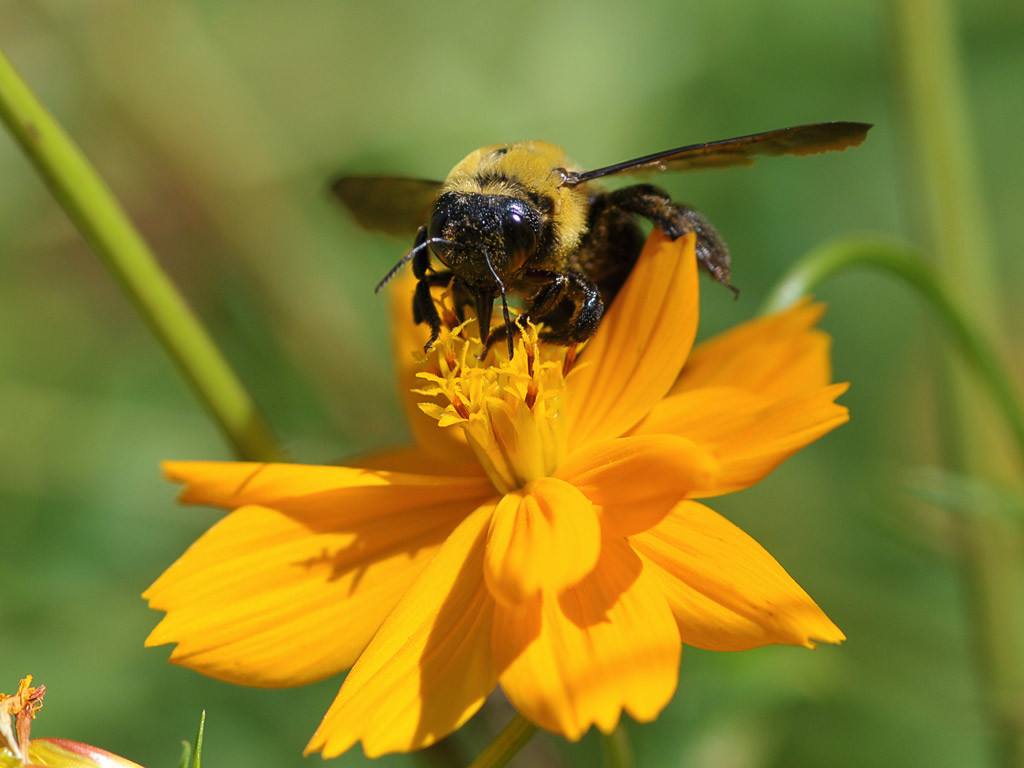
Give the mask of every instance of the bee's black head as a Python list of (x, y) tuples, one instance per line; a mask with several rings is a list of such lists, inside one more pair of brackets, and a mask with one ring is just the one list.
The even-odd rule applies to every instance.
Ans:
[(446, 246), (443, 242), (431, 244), (431, 249), (440, 260), (470, 287), (504, 293), (504, 285), (519, 273), (536, 250), (541, 236), (542, 216), (528, 201), (509, 196), (488, 194), (449, 192), (441, 195), (435, 203), (428, 233), (429, 238), (452, 243)]

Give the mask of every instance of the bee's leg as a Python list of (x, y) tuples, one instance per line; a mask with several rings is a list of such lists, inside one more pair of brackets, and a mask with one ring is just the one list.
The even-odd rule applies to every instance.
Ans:
[[(516, 323), (526, 320), (543, 321), (562, 304), (570, 279), (564, 274), (546, 270), (528, 270), (521, 280), (523, 287), (531, 289), (535, 286), (539, 286), (530, 298), (528, 310), (520, 315)], [(483, 357), (495, 343), (505, 339), (514, 331), (504, 324), (490, 332), (484, 346)], [(569, 313), (563, 313), (568, 317)]]
[(604, 311), (604, 305), (599, 288), (595, 283), (578, 273), (570, 271), (559, 275), (564, 281), (560, 296), (552, 301), (556, 302), (543, 318), (551, 329), (540, 337), (545, 341), (566, 345), (582, 342), (591, 337), (597, 329)]
[(731, 262), (728, 248), (716, 229), (699, 213), (691, 207), (673, 202), (666, 192), (652, 185), (635, 185), (599, 195), (591, 205), (612, 208), (649, 219), (673, 240), (692, 231), (697, 236), (696, 251), (698, 262), (715, 280), (730, 289), (737, 296), (739, 291), (730, 284)]
[(441, 319), (432, 299), (429, 282), (422, 280), (417, 283), (413, 299), (413, 316), (416, 323), (427, 323), (430, 329), (430, 336), (424, 347), (424, 353), (429, 352), (440, 335), (441, 325)]
[[(413, 271), (417, 281), (412, 303), (414, 323), (426, 323), (430, 330), (430, 336), (424, 347), (424, 353), (429, 352), (440, 335), (441, 325), (441, 319), (433, 300), (430, 289), (432, 284), (436, 284), (438, 277), (443, 276), (446, 283), (452, 276), (441, 273), (428, 274), (430, 259), (428, 249), (422, 247), (413, 258)], [(426, 229), (421, 226), (416, 239), (416, 248), (426, 241)]]
[(537, 289), (529, 299), (529, 307), (526, 313), (526, 317), (535, 321), (543, 320), (558, 308), (565, 297), (570, 284), (570, 278), (565, 274), (548, 270), (535, 269), (527, 271), (521, 281), (527, 285), (537, 285)]
[(465, 322), (466, 318), (466, 307), (475, 307), (475, 298), (468, 288), (461, 280), (455, 280), (452, 286), (452, 300), (453, 308), (459, 323)]
[[(540, 287), (530, 300), (530, 307), (523, 317), (536, 321), (544, 321), (550, 330), (543, 332), (540, 337), (543, 341), (565, 345), (582, 342), (589, 338), (596, 330), (604, 311), (604, 304), (598, 286), (579, 273), (573, 272), (561, 273), (545, 270), (530, 270), (522, 279), (524, 286), (539, 283)], [(482, 356), (483, 358), (494, 343), (507, 338), (512, 329), (504, 325), (495, 329), (489, 334)]]

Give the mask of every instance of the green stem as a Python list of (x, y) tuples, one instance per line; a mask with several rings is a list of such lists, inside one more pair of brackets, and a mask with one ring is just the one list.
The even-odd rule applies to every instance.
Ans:
[(634, 768), (635, 761), (629, 737), (621, 721), (612, 733), (602, 735), (602, 742), (604, 753), (604, 761), (606, 768)]
[(1021, 460), (1024, 464), (1024, 411), (1009, 374), (992, 347), (968, 314), (959, 307), (934, 270), (928, 267), (912, 248), (895, 243), (869, 239), (848, 239), (824, 246), (812, 252), (798, 263), (778, 285), (765, 303), (764, 311), (775, 311), (788, 306), (826, 280), (840, 273), (856, 268), (868, 268), (884, 272), (898, 278), (912, 287), (927, 301), (944, 325), (966, 362), (977, 376), (1003, 417), (1015, 440)]
[(206, 710), (204, 709), (201, 714), (192, 752), (192, 759), (190, 768), (201, 768), (202, 756), (204, 742), (205, 730)]
[[(992, 248), (970, 123), (972, 110), (968, 102), (957, 35), (956, 9), (950, 0), (896, 0), (886, 6), (890, 14), (898, 98), (907, 129), (904, 155), (910, 159), (909, 196), (920, 239), (963, 305), (971, 308), (972, 318), (990, 340), (997, 340), (1002, 330), (1002, 306), (997, 284), (998, 267)], [(1005, 532), (984, 515), (963, 518), (958, 538), (962, 543), (964, 580), (980, 686), (993, 734), (994, 757), (1004, 766), (1024, 766), (1024, 672), (1020, 652), (1024, 639), (1024, 624), (1021, 620), (1021, 562), (1019, 551), (1007, 546)], [(1001, 428), (983, 402), (984, 394), (953, 359), (947, 367), (950, 395), (944, 409), (953, 438), (945, 445), (953, 461), (968, 474), (1020, 485), (1020, 467), (1006, 460)], [(1019, 445), (1019, 423), (1009, 422)]]
[(24, 151), (61, 206), (102, 261), (114, 275), (193, 388), (236, 452), (242, 458), (264, 461), (278, 459), (282, 455), (271, 432), (255, 404), (194, 314), (169, 280), (111, 192), (93, 167), (24, 83), (6, 57), (0, 51), (0, 118)]
[(536, 731), (536, 727), (520, 715), (516, 715), (487, 747), (477, 757), (471, 764), (469, 768), (500, 768), (508, 763), (522, 748), (530, 739)]

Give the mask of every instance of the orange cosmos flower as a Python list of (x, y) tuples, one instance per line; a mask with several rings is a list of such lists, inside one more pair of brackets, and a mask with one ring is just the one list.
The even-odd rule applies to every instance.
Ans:
[(843, 634), (761, 546), (711, 509), (694, 500), (748, 488), (797, 450), (847, 420), (847, 410), (833, 402), (847, 387), (830, 383), (827, 336), (812, 328), (822, 308), (809, 304), (745, 324), (692, 350), (699, 312), (694, 238), (671, 241), (654, 231), (627, 283), (577, 360), (564, 348), (539, 343), (535, 327), (524, 328), (511, 361), (498, 349), (488, 364), (478, 362), (470, 324), (448, 329), (425, 364), (409, 361), (421, 341), (408, 316), (408, 290), (398, 290), (396, 329), (401, 374), (417, 448), (375, 458), (362, 467), (204, 462), (168, 462), (166, 475), (186, 484), (182, 501), (231, 509), (145, 592), (151, 606), (167, 613), (146, 644), (176, 643), (171, 661), (230, 682), (267, 687), (303, 684), (353, 667), (306, 750), (336, 756), (361, 740), (367, 756), (426, 747), (464, 724), (497, 685), (525, 718), (574, 740), (592, 725), (610, 732), (624, 710), (641, 722), (655, 718), (674, 693), (682, 643), (717, 650), (843, 641)]

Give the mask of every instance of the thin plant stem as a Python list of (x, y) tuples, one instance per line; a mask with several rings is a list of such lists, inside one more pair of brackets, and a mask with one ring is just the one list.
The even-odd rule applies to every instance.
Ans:
[[(1015, 440), (1020, 466), (1024, 468), (1024, 410), (1009, 373), (970, 313), (963, 311), (938, 275), (908, 246), (873, 239), (848, 239), (817, 249), (799, 262), (778, 285), (765, 303), (764, 312), (776, 311), (790, 305), (825, 281), (848, 271), (867, 268), (898, 278), (926, 299), (959, 352), (968, 369), (975, 374)], [(1022, 691), (1014, 622), (1016, 598), (1014, 583), (1019, 564), (1009, 559), (990, 529), (990, 520), (999, 516), (986, 516), (979, 509), (973, 516), (958, 516), (964, 536), (963, 554), (978, 615), (973, 623), (986, 698), (997, 736), (997, 752), (1006, 768), (1024, 766), (1024, 735), (1021, 731)]]
[(1024, 467), (1024, 408), (1007, 369), (970, 314), (959, 306), (934, 269), (930, 268), (912, 247), (878, 239), (863, 238), (842, 240), (816, 249), (796, 264), (771, 293), (764, 306), (766, 312), (776, 311), (788, 306), (830, 278), (847, 271), (865, 268), (882, 272), (899, 279), (911, 287), (928, 302), (968, 366), (976, 375), (1003, 418), (1014, 439), (1022, 467)]
[(118, 281), (192, 387), (238, 456), (249, 460), (270, 461), (283, 455), (257, 406), (210, 337), (158, 263), (112, 193), (88, 160), (33, 94), (6, 57), (0, 51), (0, 117), (78, 230)]
[(635, 760), (628, 734), (621, 721), (616, 728), (610, 733), (602, 735), (602, 741), (605, 768), (635, 768)]
[(536, 732), (536, 727), (520, 715), (516, 715), (484, 750), (476, 758), (471, 764), (469, 768), (500, 768), (505, 765), (520, 751)]
[[(958, 43), (955, 13), (951, 0), (898, 0), (889, 4), (895, 69), (900, 89), (898, 101), (904, 112), (910, 172), (907, 199), (912, 202), (920, 240), (936, 259), (940, 271), (988, 338), (998, 344), (1003, 314), (995, 277), (998, 273), (982, 198)], [(963, 565), (979, 684), (993, 733), (993, 753), (1000, 765), (1024, 767), (1024, 667), (1019, 649), (1024, 646), (1024, 626), (1019, 611), (1023, 598), (1020, 587), (1021, 565), (1019, 554), (1005, 543), (1005, 534), (984, 514), (962, 517)], [(1020, 467), (1006, 462), (1001, 425), (984, 403), (984, 396), (956, 359), (948, 363), (952, 439), (947, 442), (955, 460), (967, 474), (1020, 484)]]
[(205, 732), (206, 710), (204, 709), (201, 713), (194, 744), (194, 748), (192, 752), (192, 758), (190, 768), (201, 768), (203, 747)]

